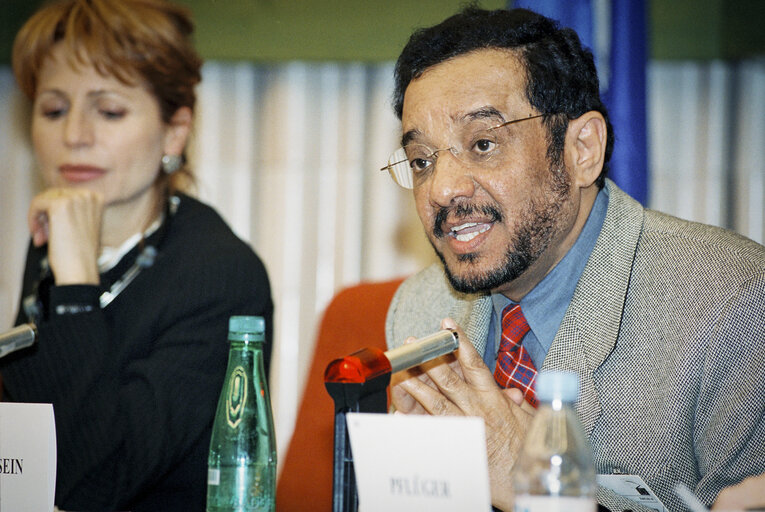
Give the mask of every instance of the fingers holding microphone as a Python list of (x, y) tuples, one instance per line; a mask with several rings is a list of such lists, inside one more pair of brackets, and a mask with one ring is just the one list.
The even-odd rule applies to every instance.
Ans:
[[(453, 330), (458, 334), (460, 345), (456, 352), (433, 360), (416, 368), (394, 374), (392, 381), (392, 400), (398, 411), (409, 413), (445, 414), (452, 415), (486, 416), (495, 413), (498, 408), (504, 411), (508, 408), (523, 411), (526, 415), (534, 409), (524, 404), (521, 394), (520, 401), (516, 395), (519, 391), (503, 390), (498, 387), (491, 372), (460, 327), (449, 317), (442, 321), (441, 328)], [(413, 337), (406, 342), (414, 341)]]

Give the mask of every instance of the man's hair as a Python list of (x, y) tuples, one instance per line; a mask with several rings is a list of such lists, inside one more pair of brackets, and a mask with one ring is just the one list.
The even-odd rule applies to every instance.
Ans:
[(561, 164), (566, 132), (569, 120), (575, 119), (589, 111), (601, 112), (608, 126), (604, 167), (596, 183), (602, 188), (613, 147), (614, 136), (607, 111), (600, 98), (598, 77), (591, 51), (583, 47), (576, 33), (569, 28), (561, 28), (557, 22), (532, 11), (521, 9), (488, 11), (474, 7), (468, 7), (437, 25), (415, 31), (404, 48), (396, 63), (395, 74), (394, 108), (397, 116), (401, 119), (405, 91), (411, 81), (433, 66), (452, 58), (482, 49), (510, 49), (519, 59), (526, 72), (526, 96), (530, 104), (538, 111), (545, 114), (544, 121), (549, 133), (548, 157), (552, 163)]

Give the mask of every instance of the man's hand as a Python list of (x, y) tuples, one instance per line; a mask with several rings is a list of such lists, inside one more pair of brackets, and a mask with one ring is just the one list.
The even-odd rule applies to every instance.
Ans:
[(513, 510), (513, 497), (511, 474), (532, 417), (533, 408), (525, 402), (519, 389), (503, 390), (495, 382), (492, 374), (463, 332), (452, 319), (447, 318), (441, 323), (441, 328), (457, 330), (460, 342), (459, 348), (455, 353), (436, 359), (409, 371), (399, 372), (392, 377), (391, 398), (397, 411), (410, 414), (457, 415), (483, 417), (486, 426), (487, 448), (491, 491), (493, 504), (502, 510)]
[(28, 215), (29, 226), (34, 246), (40, 246), (48, 242), (48, 259), (57, 285), (68, 284), (99, 284), (99, 276), (97, 264), (103, 208), (103, 201), (101, 195), (86, 189), (60, 188), (49, 188), (33, 198)]
[(758, 509), (765, 508), (765, 473), (760, 475), (749, 477), (736, 485), (725, 488), (719, 494), (712, 509), (714, 511), (742, 511), (748, 509)]

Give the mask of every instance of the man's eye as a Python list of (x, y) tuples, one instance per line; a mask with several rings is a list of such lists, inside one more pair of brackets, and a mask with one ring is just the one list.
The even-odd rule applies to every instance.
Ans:
[(418, 172), (422, 171), (428, 168), (431, 164), (431, 162), (425, 159), (419, 158), (415, 158), (410, 161), (410, 166), (414, 172)]
[(474, 145), (475, 150), (479, 152), (483, 153), (491, 151), (496, 147), (496, 143), (494, 141), (486, 139), (479, 139)]

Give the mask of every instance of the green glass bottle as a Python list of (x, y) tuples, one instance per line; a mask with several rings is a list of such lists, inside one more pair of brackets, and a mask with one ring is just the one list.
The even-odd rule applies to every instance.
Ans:
[(230, 346), (227, 372), (215, 415), (208, 462), (207, 512), (273, 512), (275, 508), (276, 480), (276, 448), (272, 413), (263, 360), (263, 345), (265, 341), (265, 322), (262, 317), (248, 316), (232, 316), (229, 322), (229, 338)]

